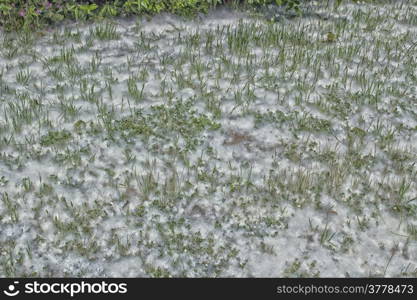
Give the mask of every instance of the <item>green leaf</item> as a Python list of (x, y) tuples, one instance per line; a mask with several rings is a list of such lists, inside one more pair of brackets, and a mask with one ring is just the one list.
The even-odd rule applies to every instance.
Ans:
[(7, 5), (0, 4), (0, 11), (10, 11), (11, 9), (11, 7)]
[(80, 5), (79, 8), (84, 11), (88, 12), (88, 13), (98, 8), (99, 7), (95, 4), (91, 4), (89, 5)]

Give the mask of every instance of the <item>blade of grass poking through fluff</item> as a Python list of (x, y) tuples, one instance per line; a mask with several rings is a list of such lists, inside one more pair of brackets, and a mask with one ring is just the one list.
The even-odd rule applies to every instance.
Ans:
[(410, 277), (416, 277), (417, 230), (416, 99), (416, 6), (413, 0), (383, 1), (295, 1), (292, 7), (289, 1), (137, 1), (18, 1), (0, 0), (0, 4), (7, 8), (1, 12), (0, 51), (0, 275), (4, 277)]

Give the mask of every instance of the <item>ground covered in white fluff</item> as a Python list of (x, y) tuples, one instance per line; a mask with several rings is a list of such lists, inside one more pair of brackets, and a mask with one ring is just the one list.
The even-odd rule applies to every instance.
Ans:
[(221, 9), (195, 20), (185, 20), (167, 14), (148, 19), (122, 19), (100, 24), (68, 24), (39, 34), (31, 33), (16, 35), (0, 32), (0, 276), (186, 276), (191, 277), (242, 276), (417, 276), (417, 17), (417, 1), (403, 0), (375, 4), (346, 2), (335, 11), (313, 2), (301, 17), (278, 14), (273, 7), (253, 13)]

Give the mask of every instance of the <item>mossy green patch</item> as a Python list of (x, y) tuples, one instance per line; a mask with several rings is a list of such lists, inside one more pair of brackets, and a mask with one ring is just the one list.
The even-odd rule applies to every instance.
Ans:
[(43, 146), (49, 146), (62, 144), (66, 142), (73, 137), (70, 132), (65, 130), (64, 130), (60, 131), (51, 131), (47, 134), (41, 137), (40, 144)]

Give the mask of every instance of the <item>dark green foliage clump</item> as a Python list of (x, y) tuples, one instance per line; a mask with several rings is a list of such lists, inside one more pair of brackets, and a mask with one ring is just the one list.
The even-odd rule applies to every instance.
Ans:
[(87, 19), (139, 14), (153, 14), (163, 12), (170, 12), (182, 15), (193, 15), (200, 12), (205, 13), (210, 9), (217, 6), (225, 4), (238, 4), (252, 6), (257, 6), (271, 4), (283, 5), (289, 9), (293, 9), (297, 10), (300, 4), (300, 0), (0, 0), (0, 26), (6, 30), (27, 29), (32, 29), (47, 24), (55, 23), (67, 19), (83, 20)]

